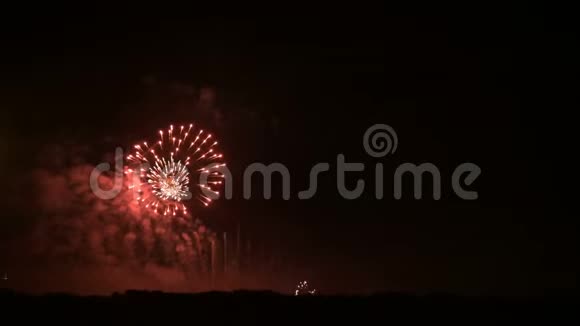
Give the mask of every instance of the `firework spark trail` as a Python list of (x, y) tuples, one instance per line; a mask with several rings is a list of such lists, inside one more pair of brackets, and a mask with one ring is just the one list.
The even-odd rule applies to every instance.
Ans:
[[(183, 202), (195, 197), (202, 205), (208, 206), (213, 200), (204, 194), (208, 192), (219, 195), (218, 187), (223, 183), (224, 174), (216, 172), (211, 173), (211, 169), (226, 166), (223, 162), (223, 154), (217, 152), (218, 141), (214, 140), (212, 135), (202, 129), (198, 130), (191, 123), (187, 128), (183, 125), (175, 129), (172, 124), (167, 130), (159, 130), (159, 139), (152, 143), (144, 142), (133, 145), (134, 153), (127, 156), (133, 167), (126, 170), (125, 174), (134, 176), (136, 181), (129, 187), (138, 193), (137, 199), (157, 214), (168, 215), (187, 214), (187, 207)], [(199, 180), (200, 173), (208, 173), (208, 180), (206, 184), (196, 184), (190, 188), (190, 181)]]

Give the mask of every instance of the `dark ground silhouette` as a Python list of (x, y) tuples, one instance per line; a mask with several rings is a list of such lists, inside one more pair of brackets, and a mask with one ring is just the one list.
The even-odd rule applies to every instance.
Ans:
[(49, 319), (60, 321), (69, 319), (81, 323), (129, 323), (133, 324), (178, 322), (194, 324), (204, 321), (218, 323), (250, 323), (261, 321), (271, 324), (312, 324), (339, 321), (358, 324), (368, 322), (405, 320), (430, 322), (444, 318), (471, 324), (478, 321), (495, 322), (509, 321), (520, 323), (524, 320), (542, 320), (551, 321), (575, 317), (577, 294), (562, 293), (533, 298), (465, 297), (442, 294), (416, 296), (397, 293), (379, 293), (367, 296), (290, 296), (268, 291), (253, 291), (211, 292), (192, 294), (180, 294), (155, 291), (140, 291), (130, 290), (123, 293), (115, 293), (110, 296), (79, 296), (63, 293), (53, 293), (41, 295), (27, 295), (6, 289), (0, 291), (0, 298), (4, 312), (15, 316), (18, 320), (39, 317), (44, 321)]

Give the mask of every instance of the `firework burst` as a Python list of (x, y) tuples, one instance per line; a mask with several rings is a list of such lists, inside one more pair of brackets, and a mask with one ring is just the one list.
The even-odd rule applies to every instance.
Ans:
[[(206, 132), (202, 129), (197, 130), (192, 123), (188, 126), (182, 126), (175, 128), (171, 125), (167, 130), (158, 130), (159, 138), (152, 143), (144, 142), (135, 144), (133, 153), (127, 156), (127, 160), (132, 164), (126, 169), (125, 174), (132, 176), (134, 181), (130, 187), (137, 193), (137, 200), (158, 214), (174, 216), (180, 213), (187, 214), (187, 207), (184, 202), (191, 199), (199, 201), (203, 206), (207, 206), (213, 201), (207, 194), (219, 195), (218, 188), (223, 182), (224, 174), (215, 170), (226, 165), (223, 161), (223, 154), (217, 152), (218, 141), (213, 138), (212, 134)], [(202, 173), (207, 173), (207, 180), (204, 184), (196, 183)]]

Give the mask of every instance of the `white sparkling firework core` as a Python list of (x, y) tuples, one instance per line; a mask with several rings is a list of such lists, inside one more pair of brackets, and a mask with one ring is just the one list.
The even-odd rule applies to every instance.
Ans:
[(154, 166), (149, 169), (149, 173), (147, 175), (148, 183), (151, 184), (154, 194), (161, 199), (165, 200), (169, 199), (177, 201), (181, 201), (183, 199), (188, 199), (191, 197), (188, 186), (189, 182), (189, 173), (185, 165), (180, 162), (182, 161), (175, 162), (173, 158), (168, 161), (163, 158), (159, 161), (156, 161)]

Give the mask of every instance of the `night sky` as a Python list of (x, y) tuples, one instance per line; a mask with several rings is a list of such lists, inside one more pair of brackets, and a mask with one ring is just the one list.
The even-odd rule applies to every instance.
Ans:
[[(101, 292), (136, 287), (186, 291), (188, 279), (173, 283), (166, 268), (154, 281), (131, 270), (110, 274), (102, 264), (76, 252), (61, 252), (49, 245), (39, 256), (34, 240), (44, 220), (65, 217), (81, 220), (94, 209), (77, 203), (74, 190), (71, 195), (51, 178), (69, 173), (77, 166), (94, 166), (112, 155), (116, 146), (126, 147), (173, 123), (197, 122), (216, 133), (233, 174), (234, 198), (195, 212), (214, 232), (234, 236), (240, 226), (248, 268), (229, 287), (253, 287), (287, 291), (304, 278), (326, 293), (360, 293), (394, 291), (417, 293), (444, 292), (467, 294), (538, 294), (577, 287), (577, 216), (573, 213), (575, 174), (573, 111), (577, 108), (576, 91), (578, 36), (572, 13), (556, 12), (538, 4), (499, 8), (438, 9), (399, 15), (386, 8), (282, 8), (257, 17), (216, 18), (211, 10), (184, 11), (179, 15), (103, 15), (86, 13), (74, 15), (21, 15), (2, 21), (0, 108), (0, 172), (3, 185), (0, 200), (0, 272), (9, 276), (0, 286), (34, 291)], [(394, 169), (403, 163), (434, 163), (441, 171), (442, 200), (433, 200), (427, 190), (422, 200), (413, 199), (411, 178), (404, 182), (403, 200), (394, 200), (392, 187)], [(272, 200), (262, 199), (261, 179), (255, 178), (252, 200), (243, 200), (241, 184), (244, 168), (253, 162), (285, 164), (291, 172), (291, 200), (283, 200), (280, 179), (275, 179)], [(384, 158), (371, 158), (363, 149), (363, 133), (378, 122), (395, 128), (399, 142), (397, 152)], [(364, 196), (346, 201), (336, 189), (336, 155), (344, 154), (347, 162), (366, 163), (365, 173), (347, 173), (347, 184), (351, 189), (359, 178), (366, 180)], [(480, 193), (477, 201), (460, 200), (451, 189), (451, 173), (461, 162), (477, 163), (483, 172), (469, 188)], [(318, 193), (311, 200), (299, 200), (296, 193), (307, 188), (311, 166), (328, 161), (331, 171), (320, 175)], [(374, 196), (374, 164), (385, 164), (385, 197), (378, 201)], [(424, 189), (433, 186), (427, 177)]]

